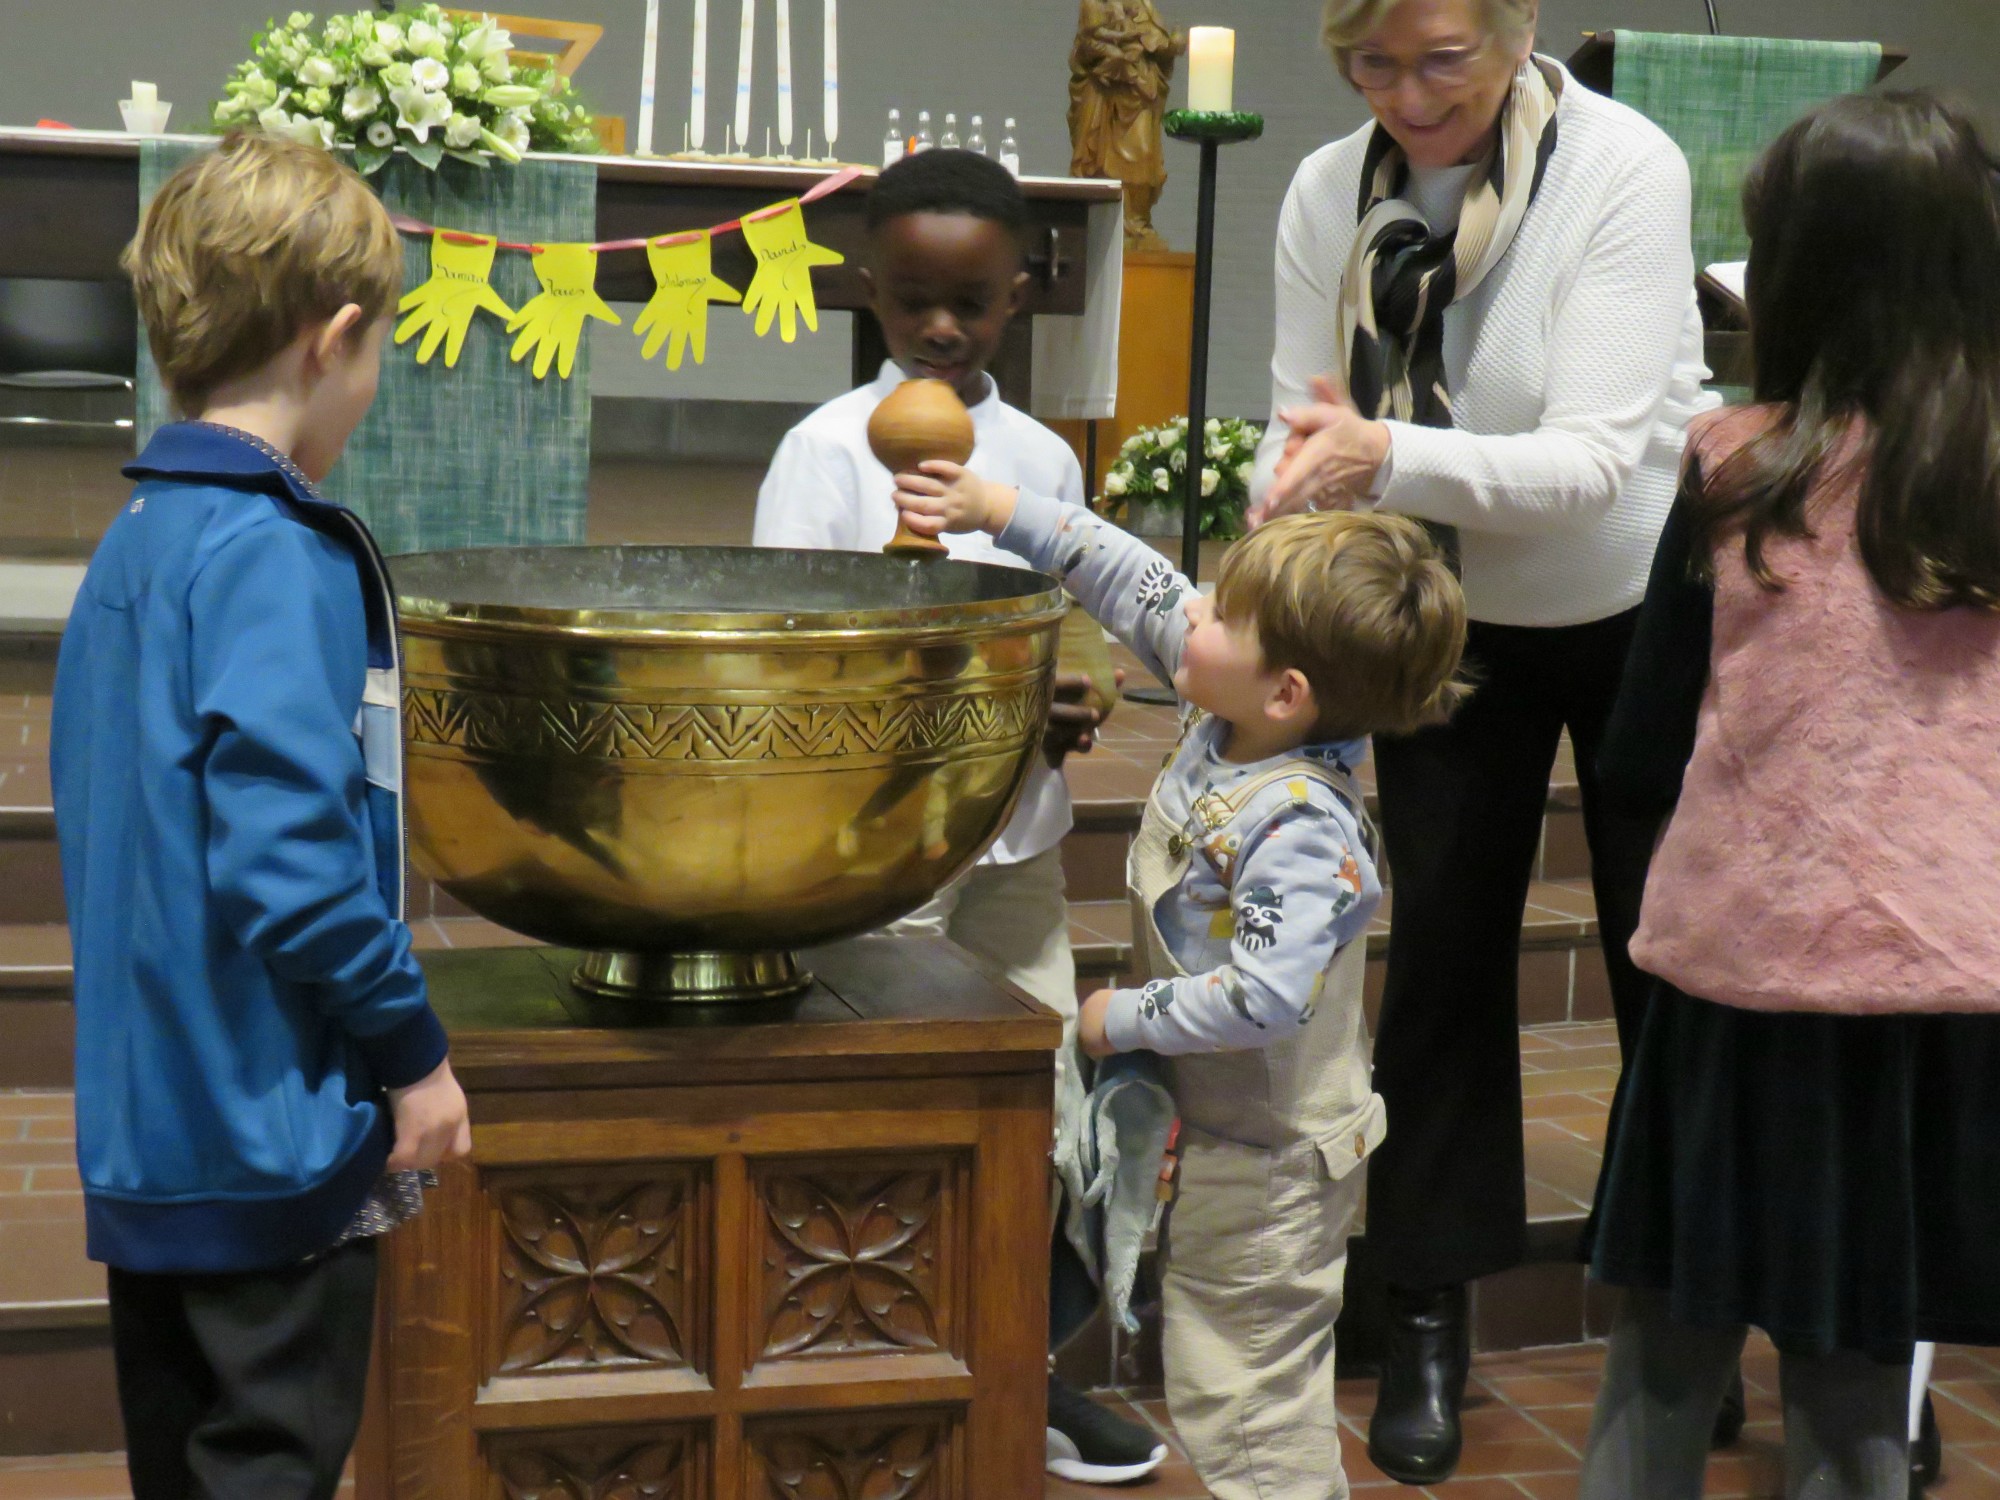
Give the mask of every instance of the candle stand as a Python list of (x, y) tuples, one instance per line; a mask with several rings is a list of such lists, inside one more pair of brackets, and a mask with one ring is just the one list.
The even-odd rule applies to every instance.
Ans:
[(1220, 146), (1259, 138), (1264, 130), (1264, 119), (1258, 114), (1236, 111), (1220, 112), (1176, 110), (1165, 115), (1164, 130), (1172, 138), (1199, 144), (1201, 151), (1196, 240), (1196, 254), (1188, 410), (1190, 450), (1184, 478), (1182, 571), (1191, 581), (1198, 580), (1201, 519), (1201, 473), (1206, 453), (1206, 395), (1215, 219), (1215, 194)]

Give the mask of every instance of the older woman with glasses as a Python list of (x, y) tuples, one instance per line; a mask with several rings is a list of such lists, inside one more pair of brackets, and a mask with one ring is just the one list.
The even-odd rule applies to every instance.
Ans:
[(1466, 1283), (1519, 1263), (1526, 1242), (1517, 981), (1519, 934), (1559, 740), (1566, 728), (1575, 751), (1600, 929), (1622, 1047), (1633, 1042), (1647, 990), (1627, 959), (1654, 830), (1605, 808), (1593, 769), (1658, 537), (1674, 494), (1685, 425), (1704, 406), (1701, 327), (1693, 296), (1687, 165), (1669, 138), (1635, 112), (1590, 92), (1533, 48), (1537, 0), (1327, 0), (1323, 32), (1341, 73), (1371, 109), (1373, 123), (1309, 156), (1291, 182), (1278, 232), (1274, 416), (1257, 469), (1253, 523), (1301, 509), (1378, 507), (1424, 520), (1456, 551), (1472, 622), (1467, 654), (1479, 688), (1451, 724), (1376, 744), (1382, 819), (1393, 879), (1392, 935), (1373, 1076), (1388, 1109), (1388, 1138), (1369, 1165), (1367, 1241), (1391, 1282), (1389, 1347), (1370, 1433), (1374, 1463), (1406, 1483), (1436, 1482), (1455, 1468), (1467, 1358)]

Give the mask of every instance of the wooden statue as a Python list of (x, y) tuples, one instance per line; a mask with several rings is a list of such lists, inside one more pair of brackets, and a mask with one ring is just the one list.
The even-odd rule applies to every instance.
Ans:
[(1161, 127), (1176, 58), (1187, 51), (1187, 33), (1168, 29), (1151, 0), (1080, 0), (1078, 29), (1070, 57), (1071, 81), (1068, 120), (1072, 143), (1072, 176), (1114, 178), (1124, 185), (1127, 250), (1165, 250), (1167, 246), (1149, 218), (1167, 180)]

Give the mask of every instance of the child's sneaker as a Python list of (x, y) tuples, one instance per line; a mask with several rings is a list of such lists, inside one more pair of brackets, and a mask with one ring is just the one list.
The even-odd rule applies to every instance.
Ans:
[(1152, 1474), (1167, 1459), (1168, 1447), (1151, 1429), (1126, 1421), (1051, 1375), (1049, 1380), (1045, 1467), (1050, 1473), (1079, 1483), (1114, 1484), (1138, 1480)]

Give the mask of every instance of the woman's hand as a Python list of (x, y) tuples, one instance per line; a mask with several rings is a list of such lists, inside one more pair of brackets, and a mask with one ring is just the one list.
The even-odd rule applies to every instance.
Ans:
[(1342, 385), (1325, 376), (1313, 380), (1314, 404), (1283, 409), (1279, 414), (1290, 430), (1272, 485), (1246, 518), (1253, 528), (1277, 517), (1302, 510), (1350, 509), (1367, 496), (1391, 448), (1387, 423), (1362, 417)]
[(1012, 519), (1018, 495), (1014, 488), (988, 482), (960, 465), (946, 460), (932, 460), (920, 465), (917, 473), (896, 474), (894, 499), (910, 532), (933, 538), (944, 532), (984, 531), (997, 536)]

